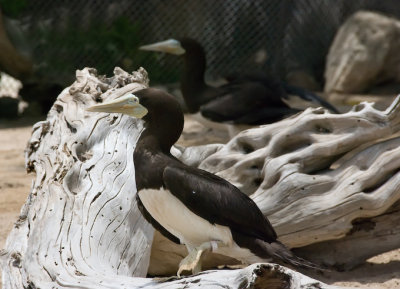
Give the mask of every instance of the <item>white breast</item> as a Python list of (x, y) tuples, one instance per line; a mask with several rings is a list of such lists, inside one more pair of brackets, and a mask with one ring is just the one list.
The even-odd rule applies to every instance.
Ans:
[[(167, 190), (161, 188), (160, 190), (150, 189), (142, 190), (138, 192), (141, 201), (146, 209), (151, 215), (156, 220), (167, 230), (178, 238), (179, 238), (182, 243), (189, 247), (196, 247), (207, 241), (222, 241), (225, 245), (230, 246), (232, 245), (232, 235), (230, 230), (228, 227), (215, 224), (214, 225), (190, 211), (179, 199), (174, 196)], [(187, 192), (192, 194), (197, 192)]]

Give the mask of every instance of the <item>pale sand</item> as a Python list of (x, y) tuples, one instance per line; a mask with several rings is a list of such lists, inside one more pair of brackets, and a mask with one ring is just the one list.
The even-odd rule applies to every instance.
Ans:
[[(27, 175), (24, 166), (24, 150), (27, 142), (30, 137), (33, 121), (18, 121), (6, 124), (0, 119), (0, 248), (4, 247), (7, 236), (18, 216), (21, 208), (29, 193), (32, 181), (35, 175)], [(365, 288), (400, 288), (400, 249), (371, 258), (368, 262), (349, 272), (334, 272), (320, 277), (321, 281), (331, 284), (343, 286)], [(187, 117), (185, 127), (185, 133), (181, 138), (179, 143), (186, 146), (214, 142), (221, 142), (222, 136), (212, 133), (196, 122)]]

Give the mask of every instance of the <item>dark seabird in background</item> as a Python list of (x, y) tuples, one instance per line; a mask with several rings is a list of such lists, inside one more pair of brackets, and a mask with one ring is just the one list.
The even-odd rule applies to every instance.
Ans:
[(139, 118), (143, 118), (145, 128), (138, 140), (133, 157), (137, 190), (137, 199), (138, 205), (144, 217), (158, 230), (165, 236), (176, 243), (185, 244), (189, 253), (187, 257), (182, 260), (178, 272), (178, 276), (184, 271), (200, 272), (201, 268), (201, 255), (207, 250), (253, 262), (264, 262), (271, 259), (285, 262), (295, 266), (316, 268), (312, 263), (298, 257), (277, 240), (277, 236), (269, 221), (263, 215), (253, 200), (227, 181), (206, 171), (185, 165), (170, 154), (171, 147), (179, 138), (183, 129), (184, 118), (179, 104), (172, 95), (158, 89), (148, 88), (122, 97), (110, 102), (93, 106), (88, 109), (90, 111), (116, 113), (122, 113)]
[[(172, 39), (139, 47), (143, 50), (164, 52), (177, 55), (183, 55), (184, 61), (184, 70), (181, 81), (181, 89), (183, 97), (190, 113), (194, 114), (200, 112), (201, 116), (212, 122), (226, 122), (237, 125), (258, 125), (272, 123), (301, 111), (291, 107), (282, 100), (288, 97), (288, 93), (297, 95), (305, 100), (315, 102), (327, 108), (333, 112), (338, 113), (337, 109), (332, 105), (318, 96), (301, 88), (286, 84), (263, 72), (238, 73), (225, 78), (229, 82), (219, 87), (213, 87), (206, 84), (204, 78), (206, 67), (206, 59), (205, 52), (201, 44), (192, 38), (183, 38), (178, 40)], [(216, 126), (199, 119), (207, 126)]]

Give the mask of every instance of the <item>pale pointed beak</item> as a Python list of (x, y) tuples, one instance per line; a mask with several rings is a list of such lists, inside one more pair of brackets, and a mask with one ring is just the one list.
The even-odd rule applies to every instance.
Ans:
[(149, 112), (146, 108), (140, 104), (138, 98), (132, 94), (127, 95), (123, 96), (111, 101), (105, 103), (99, 104), (86, 108), (87, 111), (94, 112), (116, 113), (120, 113), (129, 115), (138, 118), (142, 118)]
[(185, 53), (185, 49), (181, 46), (181, 44), (178, 40), (172, 39), (171, 39), (163, 41), (152, 44), (146, 45), (139, 47), (140, 50), (155, 51), (168, 53), (170, 54), (181, 55)]

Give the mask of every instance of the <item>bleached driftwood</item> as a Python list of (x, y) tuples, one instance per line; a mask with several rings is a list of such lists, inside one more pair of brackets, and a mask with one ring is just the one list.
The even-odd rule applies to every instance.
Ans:
[(394, 136), (400, 128), (400, 97), (384, 112), (373, 109), (372, 104), (364, 103), (357, 106), (350, 112), (341, 115), (329, 114), (320, 109), (308, 109), (299, 115), (271, 125), (244, 131), (221, 149), (204, 160), (199, 166), (205, 169), (214, 172), (228, 179), (246, 193), (252, 196), (265, 215), (269, 217), (282, 241), (292, 247), (299, 247), (326, 240), (342, 238), (353, 228), (352, 221), (358, 218), (365, 218), (377, 216), (388, 210), (400, 197), (400, 138)]
[[(255, 264), (244, 269), (211, 271), (179, 280), (171, 280), (143, 278), (147, 273), (153, 229), (142, 217), (136, 206), (133, 155), (136, 141), (143, 128), (143, 121), (120, 115), (87, 113), (84, 108), (100, 101), (114, 98), (148, 86), (147, 73), (142, 69), (131, 75), (117, 68), (113, 78), (99, 77), (94, 69), (86, 69), (77, 72), (77, 81), (61, 93), (45, 121), (36, 124), (26, 152), (27, 170), (37, 172), (31, 192), (11, 233), (8, 237), (5, 249), (1, 251), (3, 274), (3, 288), (193, 288), (255, 288), (267, 283), (270, 288), (299, 288), (304, 285), (310, 288), (321, 288), (324, 284), (286, 268), (270, 264)], [(218, 147), (204, 149), (198, 155), (206, 156)]]
[[(2, 253), (4, 288), (59, 288), (70, 287), (93, 288), (134, 288), (141, 287), (175, 288), (196, 286), (242, 288), (254, 288), (260, 281), (296, 289), (307, 284), (307, 288), (330, 287), (283, 267), (267, 264), (250, 266), (241, 270), (207, 272), (185, 279), (159, 283), (157, 279), (138, 278), (146, 276), (154, 230), (144, 221), (136, 207), (134, 170), (132, 158), (136, 141), (143, 127), (143, 121), (120, 115), (87, 113), (84, 108), (99, 101), (111, 99), (147, 86), (147, 77), (144, 69), (130, 75), (120, 69), (115, 69), (115, 76), (109, 79), (97, 76), (95, 70), (85, 69), (77, 72), (77, 81), (61, 93), (45, 121), (35, 125), (27, 151), (27, 169), (37, 173), (31, 193), (11, 234)], [(368, 105), (362, 110), (342, 115), (331, 115), (319, 109), (311, 109), (297, 116), (279, 123), (241, 133), (226, 145), (212, 145), (199, 147), (174, 149), (174, 153), (184, 161), (218, 173), (227, 178), (253, 197), (263, 211), (271, 219), (283, 241), (291, 246), (312, 244), (317, 241), (344, 237), (352, 228), (351, 222), (359, 217), (367, 218), (381, 215), (398, 199), (396, 162), (398, 150), (392, 141), (380, 142), (370, 148), (365, 147), (398, 130), (398, 100), (387, 112), (378, 112)], [(184, 255), (180, 247), (161, 247), (155, 242), (152, 252), (154, 258), (161, 262), (150, 265), (150, 273), (176, 273), (173, 263)], [(362, 188), (367, 183), (368, 191), (360, 194), (347, 188)], [(216, 264), (225, 263), (225, 259), (216, 259), (214, 255), (210, 260)], [(367, 153), (368, 159), (360, 158)], [(358, 150), (360, 155), (351, 155)], [(381, 201), (375, 205), (373, 199)], [(360, 202), (364, 207), (359, 211)]]

